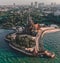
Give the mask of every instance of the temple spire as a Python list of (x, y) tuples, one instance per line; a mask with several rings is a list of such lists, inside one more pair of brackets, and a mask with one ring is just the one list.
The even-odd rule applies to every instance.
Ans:
[(32, 22), (32, 18), (30, 14), (30, 8), (28, 11), (27, 23), (28, 24), (31, 20)]

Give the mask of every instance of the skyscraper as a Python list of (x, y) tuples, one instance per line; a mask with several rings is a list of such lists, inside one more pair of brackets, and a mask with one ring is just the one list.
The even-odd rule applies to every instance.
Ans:
[(38, 8), (38, 3), (36, 1), (34, 7), (37, 8)]
[(33, 2), (31, 2), (31, 7), (33, 7)]
[(13, 5), (14, 9), (16, 5), (14, 2)]

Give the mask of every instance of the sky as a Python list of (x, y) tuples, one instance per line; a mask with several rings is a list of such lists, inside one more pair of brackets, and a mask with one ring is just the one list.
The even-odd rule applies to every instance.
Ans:
[(29, 3), (37, 1), (39, 3), (44, 2), (46, 5), (46, 3), (50, 4), (52, 2), (57, 2), (55, 3), (60, 4), (60, 0), (0, 0), (0, 5), (12, 5), (14, 3), (18, 5), (27, 4), (31, 4)]

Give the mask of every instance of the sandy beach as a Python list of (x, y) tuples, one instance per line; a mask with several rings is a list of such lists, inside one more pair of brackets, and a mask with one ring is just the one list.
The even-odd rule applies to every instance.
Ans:
[[(43, 35), (42, 33), (42, 38), (44, 35), (44, 34), (48, 33), (52, 33), (60, 31), (60, 28), (56, 28), (50, 27), (45, 27), (40, 29), (44, 31)], [(43, 30), (47, 30), (45, 31)]]

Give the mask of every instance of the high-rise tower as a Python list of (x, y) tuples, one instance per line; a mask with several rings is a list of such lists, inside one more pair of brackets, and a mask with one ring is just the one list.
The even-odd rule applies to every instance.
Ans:
[(38, 8), (38, 3), (36, 1), (34, 7), (37, 8)]

